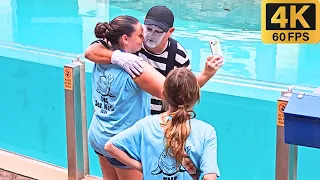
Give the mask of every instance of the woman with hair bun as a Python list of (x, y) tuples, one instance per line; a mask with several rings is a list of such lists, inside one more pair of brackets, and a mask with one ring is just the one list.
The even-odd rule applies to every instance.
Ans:
[[(144, 65), (144, 72), (139, 76), (133, 79), (124, 69), (117, 65), (113, 64), (94, 64), (92, 75), (92, 102), (94, 106), (94, 112), (88, 132), (88, 139), (91, 146), (98, 155), (101, 168), (104, 180), (127, 180), (142, 179), (142, 173), (125, 165), (113, 157), (104, 150), (104, 145), (110, 138), (131, 126), (140, 119), (150, 114), (150, 94), (155, 96), (160, 97), (163, 83), (166, 78), (147, 63), (142, 62)], [(97, 38), (104, 39), (98, 42), (124, 52), (133, 53), (141, 49), (143, 40), (142, 27), (136, 18), (129, 16), (118, 16), (109, 23), (97, 23), (94, 31)]]

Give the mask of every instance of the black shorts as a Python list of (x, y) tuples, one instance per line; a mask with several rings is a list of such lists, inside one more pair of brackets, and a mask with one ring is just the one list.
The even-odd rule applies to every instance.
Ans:
[(119, 168), (131, 168), (121, 162), (115, 158), (113, 158), (107, 157), (103, 155), (95, 150), (94, 151), (95, 153), (106, 158), (110, 163), (112, 166)]

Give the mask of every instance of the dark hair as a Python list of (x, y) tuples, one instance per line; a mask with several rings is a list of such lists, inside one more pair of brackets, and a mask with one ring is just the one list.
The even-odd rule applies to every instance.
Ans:
[(166, 144), (166, 152), (175, 157), (176, 161), (181, 164), (184, 156), (185, 150), (185, 143), (190, 133), (191, 128), (190, 121), (188, 125), (186, 122), (195, 117), (195, 113), (193, 110), (195, 103), (199, 101), (200, 95), (200, 88), (197, 80), (193, 73), (189, 70), (185, 68), (175, 68), (168, 74), (164, 83), (163, 94), (163, 101), (172, 108), (176, 110), (169, 115), (173, 118), (168, 122), (164, 132)]
[(124, 15), (122, 16), (118, 16), (108, 23), (109, 22), (101, 22), (97, 23), (94, 32), (96, 37), (99, 38), (105, 39), (111, 43), (113, 45), (119, 45), (119, 38), (123, 35), (125, 34), (130, 37), (135, 30), (134, 24), (135, 26), (139, 21), (135, 18), (131, 16)]

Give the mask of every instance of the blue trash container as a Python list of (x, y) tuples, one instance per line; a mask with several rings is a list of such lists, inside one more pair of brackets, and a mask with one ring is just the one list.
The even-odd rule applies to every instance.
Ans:
[(316, 148), (320, 148), (320, 95), (311, 93), (307, 93), (303, 94), (299, 93), (293, 93), (289, 100), (289, 101), (284, 111), (284, 131), (285, 143), (303, 146)]

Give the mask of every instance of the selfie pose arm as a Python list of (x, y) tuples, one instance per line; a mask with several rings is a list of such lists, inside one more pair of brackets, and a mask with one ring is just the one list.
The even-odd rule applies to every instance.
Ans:
[(199, 74), (196, 77), (198, 81), (200, 87), (204, 86), (209, 80), (211, 77), (215, 75), (219, 68), (220, 69), (224, 63), (223, 57), (221, 56), (211, 56), (213, 55), (209, 56), (208, 57), (205, 64), (205, 69)]
[(220, 46), (220, 42), (217, 40), (211, 40), (210, 39), (209, 44), (212, 54), (212, 56), (208, 56), (205, 66), (205, 69), (197, 76), (198, 82), (201, 88), (212, 76), (214, 76), (215, 75), (219, 68), (220, 69), (224, 63), (224, 61), (221, 48)]

